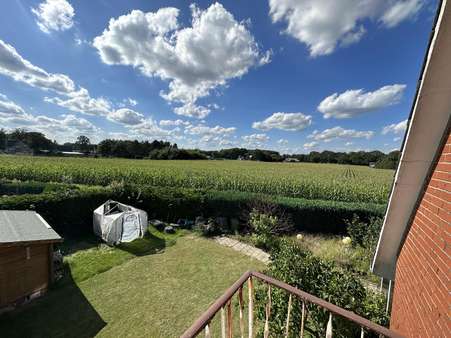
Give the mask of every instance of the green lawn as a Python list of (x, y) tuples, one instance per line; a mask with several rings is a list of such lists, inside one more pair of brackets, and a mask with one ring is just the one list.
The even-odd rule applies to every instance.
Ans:
[(219, 296), (244, 272), (250, 269), (263, 270), (263, 264), (228, 248), (222, 247), (212, 241), (190, 234), (180, 237), (176, 235), (164, 236), (152, 230), (148, 238), (138, 246), (142, 251), (135, 248), (109, 249), (102, 247), (83, 248), (71, 254), (68, 260), (72, 276), (68, 276), (45, 296), (13, 312), (0, 316), (0, 331), (2, 337), (91, 337), (96, 335), (108, 337), (177, 337)]

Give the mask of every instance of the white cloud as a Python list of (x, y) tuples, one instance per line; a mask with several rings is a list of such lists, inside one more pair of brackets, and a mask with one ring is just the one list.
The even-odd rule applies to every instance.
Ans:
[(303, 145), (304, 149), (311, 149), (317, 146), (318, 144), (318, 142), (313, 141), (309, 143), (306, 143)]
[(40, 3), (38, 7), (31, 9), (33, 13), (36, 17), (36, 22), (41, 31), (48, 33), (52, 31), (63, 31), (69, 29), (73, 26), (73, 18), (75, 14), (74, 9), (68, 1), (64, 0), (47, 0), (41, 3)]
[(345, 129), (338, 126), (333, 128), (327, 129), (321, 132), (315, 131), (310, 135), (308, 137), (313, 139), (319, 141), (329, 142), (335, 139), (358, 138), (363, 138), (370, 139), (374, 135), (374, 131), (357, 131), (353, 129)]
[(185, 128), (185, 133), (192, 135), (210, 136), (219, 135), (228, 135), (232, 134), (236, 131), (236, 127), (223, 127), (218, 125), (214, 127), (210, 127), (205, 125), (199, 124), (201, 125), (190, 125)]
[(398, 123), (388, 125), (382, 128), (382, 134), (385, 135), (389, 133), (397, 134), (404, 133), (407, 127), (407, 120), (404, 120)]
[(163, 129), (159, 127), (156, 121), (150, 118), (144, 120), (140, 123), (135, 125), (131, 125), (129, 128), (130, 131), (138, 136), (142, 137), (153, 138), (159, 138), (166, 139), (171, 135), (171, 131)]
[(221, 86), (225, 86), (230, 79), (237, 78), (247, 73), (251, 67), (269, 62), (270, 56), (262, 52), (244, 22), (239, 22), (218, 2), (203, 11), (192, 4), (192, 20), (191, 27), (181, 28), (178, 20), (179, 10), (175, 8), (162, 8), (155, 12), (145, 13), (139, 10), (134, 10), (130, 13), (110, 20), (108, 28), (99, 36), (94, 39), (93, 45), (97, 48), (102, 61), (110, 65), (128, 65), (138, 69), (146, 76), (156, 76), (169, 82), (169, 90), (160, 94), (167, 101), (183, 104), (174, 111), (180, 115), (203, 118), (210, 113), (209, 109), (195, 104), (198, 99), (209, 95), (211, 91)]
[(178, 115), (202, 119), (209, 115), (211, 111), (209, 108), (189, 102), (189, 103), (184, 104), (183, 106), (177, 107), (174, 109), (174, 113), (178, 114)]
[(285, 139), (279, 139), (277, 142), (279, 145), (284, 146), (288, 145), (289, 141)]
[(160, 126), (186, 126), (191, 124), (187, 121), (185, 121), (178, 119), (176, 120), (160, 120), (159, 123)]
[(402, 1), (398, 1), (393, 3), (391, 7), (388, 8), (380, 19), (380, 20), (385, 26), (389, 28), (397, 26), (401, 22), (407, 19), (415, 16), (424, 5), (424, 0), (404, 0)]
[(279, 22), (287, 23), (284, 32), (308, 46), (311, 57), (330, 54), (339, 46), (343, 46), (358, 42), (366, 32), (365, 25), (368, 20), (379, 21), (385, 28), (392, 28), (405, 20), (414, 16), (421, 8), (424, 0), (320, 0), (269, 0), (270, 16), (274, 23)]
[(61, 74), (49, 73), (33, 64), (19, 55), (15, 48), (0, 39), (0, 74), (10, 77), (17, 81), (22, 82), (34, 87), (37, 87), (44, 90), (50, 90), (62, 94), (67, 94), (76, 90), (74, 82), (67, 75)]
[(364, 92), (364, 89), (348, 90), (340, 94), (335, 93), (327, 97), (319, 104), (318, 109), (324, 116), (324, 118), (329, 118), (331, 117), (339, 119), (354, 117), (364, 113), (381, 109), (385, 107), (393, 105), (399, 102), (406, 86), (402, 84), (395, 84), (382, 87), (372, 92)]
[(144, 120), (144, 115), (131, 109), (126, 108), (122, 108), (115, 111), (109, 113), (107, 117), (109, 120), (126, 125), (137, 125), (143, 122)]
[(78, 136), (82, 134), (86, 135), (94, 139), (99, 140), (99, 136), (102, 134), (102, 130), (87, 120), (70, 114), (68, 115), (64, 115), (59, 119), (43, 115), (39, 115), (35, 116), (30, 114), (25, 113), (16, 117), (0, 117), (0, 123), (5, 126), (25, 128), (25, 129), (35, 131), (41, 132), (51, 139), (56, 139), (61, 142), (72, 141)]
[(111, 112), (112, 108), (112, 104), (105, 98), (92, 98), (89, 93), (85, 88), (80, 88), (79, 90), (67, 94), (68, 97), (64, 99), (59, 97), (52, 97), (54, 98), (45, 97), (44, 101), (55, 104), (68, 109), (72, 111), (90, 115), (107, 115)]
[(264, 146), (265, 143), (269, 141), (270, 138), (265, 134), (263, 133), (261, 134), (254, 134), (242, 136), (243, 144), (244, 147), (249, 148), (258, 148)]
[(289, 131), (300, 131), (306, 128), (311, 125), (312, 121), (312, 116), (299, 113), (285, 113), (279, 112), (273, 114), (265, 120), (259, 122), (255, 122), (252, 124), (252, 128), (267, 131), (273, 129), (279, 129)]
[(10, 117), (23, 115), (26, 113), (25, 112), (22, 107), (12, 101), (8, 99), (6, 95), (0, 94), (0, 116), (6, 117)]
[(106, 98), (92, 98), (87, 89), (81, 87), (77, 87), (73, 80), (66, 75), (58, 73), (50, 73), (41, 68), (34, 65), (29, 61), (25, 59), (17, 52), (15, 48), (1, 40), (0, 41), (0, 74), (10, 77), (16, 81), (25, 83), (31, 86), (36, 87), (45, 91), (52, 91), (65, 97), (46, 97), (44, 101), (59, 105), (72, 111), (86, 114), (99, 115), (107, 115), (112, 109), (111, 104)]

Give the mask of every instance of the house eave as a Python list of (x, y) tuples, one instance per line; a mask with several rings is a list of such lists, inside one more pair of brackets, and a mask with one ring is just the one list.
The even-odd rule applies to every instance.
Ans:
[(451, 7), (448, 0), (443, 0), (439, 7), (437, 18), (425, 60), (407, 129), (406, 135), (403, 143), (401, 157), (396, 173), (383, 224), (371, 269), (374, 273), (390, 280), (394, 280), (397, 260), (419, 203), (423, 195), (425, 187), (428, 182), (444, 137), (449, 131), (451, 108), (451, 49)]

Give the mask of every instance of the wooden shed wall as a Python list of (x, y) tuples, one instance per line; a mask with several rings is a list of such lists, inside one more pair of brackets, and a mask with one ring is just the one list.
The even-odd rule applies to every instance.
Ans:
[[(50, 268), (50, 256), (51, 244), (30, 244), (30, 245), (7, 247), (0, 247), (0, 307), (10, 304), (22, 299), (27, 296), (37, 292), (46, 290), (49, 284)], [(30, 252), (27, 254), (27, 247)]]

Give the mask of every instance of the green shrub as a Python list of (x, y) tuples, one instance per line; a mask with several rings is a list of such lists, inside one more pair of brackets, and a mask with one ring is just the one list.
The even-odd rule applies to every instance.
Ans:
[[(194, 220), (197, 216), (212, 217), (241, 218), (243, 211), (252, 202), (258, 200), (268, 201), (275, 205), (289, 215), (297, 231), (303, 231), (323, 233), (346, 233), (345, 220), (351, 218), (354, 213), (361, 219), (368, 219), (373, 216), (377, 216), (383, 214), (384, 206), (372, 204), (310, 200), (291, 198), (282, 198), (259, 194), (227, 191), (218, 191), (138, 185), (131, 185), (120, 182), (114, 182), (107, 186), (101, 187), (97, 186), (63, 185), (61, 189), (47, 190), (40, 194), (29, 194), (0, 197), (0, 209), (31, 209), (40, 212), (61, 234), (68, 233), (82, 234), (92, 232), (92, 211), (108, 199), (113, 199), (124, 203), (131, 204), (148, 212), (149, 219), (156, 218), (175, 223), (180, 218)], [(233, 229), (220, 228), (226, 232)]]
[[(314, 256), (311, 252), (303, 249), (291, 240), (282, 239), (272, 254), (272, 260), (266, 273), (277, 279), (285, 282), (299, 289), (328, 301), (347, 310), (352, 311), (382, 325), (387, 325), (388, 321), (383, 311), (384, 307), (382, 299), (371, 293), (367, 292), (359, 280), (335, 266), (332, 262), (326, 261)], [(282, 335), (285, 328), (289, 294), (281, 289), (273, 288), (271, 293), (272, 307), (270, 321), (271, 332), (276, 336)], [(308, 304), (307, 308), (308, 312), (306, 327), (307, 332), (314, 337), (324, 336), (329, 315), (327, 311), (312, 304)], [(352, 322), (335, 315), (333, 321), (334, 337), (350, 337), (359, 336), (360, 328)], [(299, 336), (302, 306), (299, 300), (294, 298), (290, 328), (292, 336)], [(267, 301), (266, 287), (259, 286), (256, 291), (257, 317), (264, 320), (264, 307)]]
[(347, 231), (352, 240), (353, 245), (359, 245), (366, 248), (373, 250), (377, 243), (382, 226), (383, 219), (379, 217), (371, 217), (367, 220), (363, 220), (356, 215), (353, 215), (352, 219), (347, 221)]

